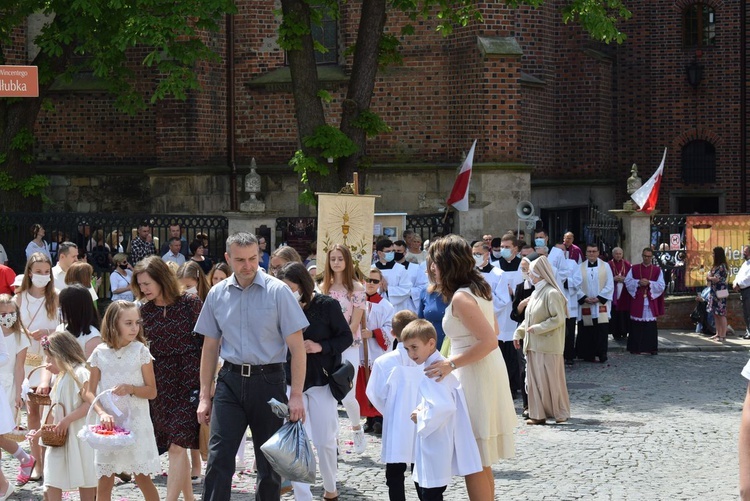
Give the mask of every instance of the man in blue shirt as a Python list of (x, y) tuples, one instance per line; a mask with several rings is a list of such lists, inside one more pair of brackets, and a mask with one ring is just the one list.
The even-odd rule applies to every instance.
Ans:
[[(230, 499), (232, 479), (235, 469), (235, 454), (248, 426), (252, 432), (258, 476), (256, 494), (256, 500), (280, 500), (280, 477), (271, 467), (260, 448), (283, 424), (283, 420), (275, 416), (267, 402), (272, 398), (285, 403), (287, 384), (283, 367), (288, 348), (291, 352), (291, 390), (288, 402), (291, 421), (305, 420), (302, 394), (306, 368), (306, 355), (302, 332), (309, 324), (300, 306), (289, 288), (282, 282), (258, 269), (260, 261), (258, 240), (250, 233), (235, 233), (227, 239), (225, 258), (233, 270), (233, 275), (212, 288), (207, 297), (195, 328), (196, 332), (204, 336), (200, 375), (200, 400), (197, 412), (199, 423), (211, 425), (209, 452), (203, 495), (204, 501), (224, 501)], [(216, 378), (216, 387), (212, 403), (211, 394), (219, 353), (225, 361)]]

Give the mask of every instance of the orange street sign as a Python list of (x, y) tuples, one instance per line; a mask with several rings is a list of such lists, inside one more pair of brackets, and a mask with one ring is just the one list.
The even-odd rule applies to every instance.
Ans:
[(0, 97), (39, 97), (38, 74), (38, 68), (35, 66), (22, 66), (0, 65)]

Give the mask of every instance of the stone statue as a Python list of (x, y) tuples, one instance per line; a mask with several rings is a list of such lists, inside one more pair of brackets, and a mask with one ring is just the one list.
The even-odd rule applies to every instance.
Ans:
[(627, 192), (630, 196), (637, 191), (642, 185), (642, 181), (638, 174), (637, 169), (637, 165), (634, 163), (631, 168), (631, 176), (627, 180)]
[(265, 203), (257, 199), (257, 195), (261, 192), (261, 177), (257, 174), (256, 169), (257, 168), (255, 158), (252, 158), (251, 165), (251, 171), (245, 176), (244, 191), (250, 194), (250, 199), (240, 204), (240, 210), (244, 212), (265, 212)]

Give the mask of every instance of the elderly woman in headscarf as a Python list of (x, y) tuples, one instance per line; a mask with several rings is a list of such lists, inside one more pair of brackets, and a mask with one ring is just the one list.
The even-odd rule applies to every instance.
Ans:
[(523, 349), (527, 359), (526, 383), (529, 402), (529, 418), (526, 422), (531, 425), (544, 424), (548, 418), (553, 418), (558, 424), (567, 421), (570, 416), (570, 405), (566, 382), (563, 356), (565, 340), (565, 321), (567, 317), (567, 300), (556, 281), (554, 272), (547, 258), (543, 256), (530, 263), (529, 278), (534, 286), (534, 291), (526, 308), (524, 320), (514, 332), (514, 345), (520, 348), (520, 340), (524, 340)]

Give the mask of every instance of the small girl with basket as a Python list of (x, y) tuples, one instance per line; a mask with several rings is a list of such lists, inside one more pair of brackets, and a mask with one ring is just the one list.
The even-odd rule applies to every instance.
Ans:
[[(102, 343), (95, 348), (88, 361), (91, 368), (91, 377), (87, 401), (92, 402), (98, 384), (102, 390), (111, 390), (114, 395), (125, 399), (129, 413), (129, 427), (135, 434), (135, 444), (121, 449), (109, 450), (97, 449), (95, 465), (98, 479), (98, 501), (110, 501), (115, 475), (122, 472), (135, 474), (135, 480), (146, 501), (159, 501), (159, 496), (151, 477), (162, 472), (150, 414), (148, 400), (154, 399), (157, 394), (152, 358), (147, 346), (139, 311), (135, 303), (117, 299), (107, 308), (101, 328)], [(95, 405), (102, 426), (109, 430), (123, 423), (116, 423), (114, 417)]]
[[(21, 388), (25, 377), (24, 366), (27, 350), (30, 345), (30, 335), (21, 322), (19, 308), (11, 296), (7, 294), (0, 294), (0, 325), (9, 357), (9, 361), (0, 367), (0, 388), (7, 398), (9, 406), (13, 414), (18, 419), (23, 402), (21, 395)], [(19, 435), (13, 440), (4, 436), (0, 436), (0, 447), (20, 461), (20, 468), (16, 480), (16, 486), (24, 486), (30, 479), (32, 471), (36, 463), (36, 459), (25, 451), (17, 442), (25, 440), (26, 431), (19, 428), (14, 432)], [(0, 500), (4, 499), (0, 494)]]
[(51, 404), (42, 421), (43, 425), (35, 433), (46, 447), (43, 476), (44, 480), (45, 499), (52, 501), (61, 501), (63, 492), (78, 489), (81, 501), (94, 501), (96, 497), (97, 476), (94, 467), (94, 450), (77, 438), (77, 434), (83, 427), (89, 404), (82, 398), (88, 389), (90, 374), (87, 368), (83, 351), (73, 335), (67, 332), (56, 332), (41, 340), (41, 345), (48, 360), (47, 370), (57, 376), (50, 392)]

